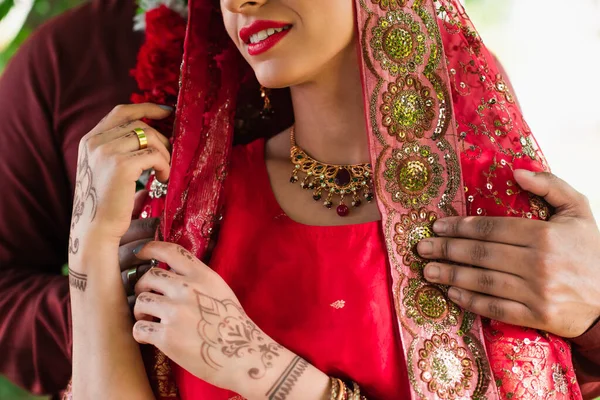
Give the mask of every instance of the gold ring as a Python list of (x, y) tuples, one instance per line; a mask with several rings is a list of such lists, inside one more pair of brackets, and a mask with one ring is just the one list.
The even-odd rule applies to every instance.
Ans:
[(133, 267), (135, 268), (128, 269), (126, 275), (127, 286), (129, 287), (129, 290), (133, 290), (137, 282), (138, 276), (137, 278), (138, 272), (138, 271), (137, 267)]
[(139, 143), (139, 150), (143, 150), (147, 148), (148, 146), (148, 140), (144, 130), (140, 128), (136, 128), (132, 131), (137, 135)]

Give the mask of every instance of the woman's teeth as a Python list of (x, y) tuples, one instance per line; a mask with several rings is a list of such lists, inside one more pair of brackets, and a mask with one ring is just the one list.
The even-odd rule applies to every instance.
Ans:
[(287, 30), (291, 27), (287, 26), (286, 27), (280, 28), (270, 28), (259, 32), (250, 36), (250, 43), (253, 44), (257, 43), (263, 40), (276, 33), (283, 32), (281, 31)]

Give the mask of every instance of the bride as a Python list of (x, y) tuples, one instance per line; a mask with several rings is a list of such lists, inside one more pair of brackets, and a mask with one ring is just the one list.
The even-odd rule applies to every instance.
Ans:
[[(177, 109), (149, 103), (117, 107), (81, 140), (69, 252), (74, 350), (72, 392), (75, 398), (170, 399), (424, 399), (581, 399), (565, 331), (548, 329), (527, 286), (531, 271), (504, 252), (509, 247), (522, 251), (536, 239), (552, 209), (541, 198), (524, 190), (531, 187), (532, 172), (548, 169), (507, 82), (457, 0), (220, 0), (190, 0), (188, 28)], [(147, 168), (155, 171), (153, 186), (168, 182), (168, 195), (159, 202), (148, 200), (163, 217), (158, 239), (134, 250), (136, 257), (156, 265), (135, 284), (134, 323), (128, 308), (118, 266), (118, 246), (131, 221), (136, 181)], [(452, 226), (440, 219), (466, 215), (513, 216), (521, 219), (488, 219), (485, 227), (465, 220), (459, 230), (481, 242), (472, 248), (442, 239)], [(482, 276), (479, 268), (461, 266), (462, 285), (448, 286), (458, 264), (487, 267), (485, 289), (468, 283)], [(174, 142), (146, 122), (168, 118), (175, 113)], [(266, 113), (256, 109), (262, 85)], [(514, 326), (513, 315), (519, 315), (525, 327)], [(580, 333), (595, 321), (588, 317)], [(208, 257), (209, 242), (217, 242)]]

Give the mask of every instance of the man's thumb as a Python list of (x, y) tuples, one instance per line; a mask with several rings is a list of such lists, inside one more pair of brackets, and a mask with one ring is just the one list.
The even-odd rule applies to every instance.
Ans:
[(557, 213), (562, 215), (587, 217), (592, 215), (590, 207), (587, 198), (563, 180), (551, 173), (547, 172), (534, 172), (517, 168), (514, 172), (515, 179), (521, 188), (536, 195), (543, 197), (548, 203), (556, 209)]

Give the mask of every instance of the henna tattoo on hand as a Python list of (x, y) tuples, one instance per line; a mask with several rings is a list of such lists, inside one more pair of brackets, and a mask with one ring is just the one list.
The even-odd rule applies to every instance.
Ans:
[(259, 355), (261, 365), (248, 369), (248, 375), (253, 379), (259, 379), (265, 376), (266, 370), (273, 367), (273, 359), (280, 355), (278, 351), (282, 349), (280, 345), (267, 339), (263, 332), (251, 321), (240, 306), (232, 300), (228, 299), (221, 301), (195, 290), (201, 317), (197, 327), (199, 335), (203, 342), (201, 348), (201, 356), (204, 362), (213, 369), (218, 369), (222, 367), (213, 357), (215, 351), (219, 351), (223, 355), (230, 358), (242, 358), (248, 355)]
[(135, 325), (137, 330), (147, 333), (152, 333), (157, 332), (153, 325), (149, 324), (141, 323)]
[(190, 261), (195, 261), (195, 258), (189, 251), (182, 247), (178, 247), (178, 251), (181, 255), (185, 257)]
[(77, 290), (80, 290), (81, 292), (85, 292), (87, 284), (87, 275), (85, 274), (78, 273), (70, 269), (69, 270), (69, 282), (70, 286)]
[(142, 302), (143, 303), (150, 303), (155, 302), (155, 298), (149, 296), (145, 296), (142, 295), (138, 296), (138, 301)]
[(303, 359), (298, 356), (296, 356), (284, 371), (271, 388), (266, 394), (267, 398), (270, 400), (285, 400), (292, 390), (294, 386), (302, 375), (308, 368), (309, 364)]
[(157, 277), (170, 279), (174, 279), (173, 278), (172, 274), (168, 273), (168, 272), (161, 268), (151, 268), (149, 271), (149, 273)]
[(85, 210), (87, 205), (90, 204), (91, 221), (94, 221), (97, 209), (97, 193), (94, 184), (93, 172), (89, 162), (89, 154), (87, 148), (84, 148), (82, 159), (78, 164), (78, 168), (71, 224), (71, 234), (69, 240), (69, 254), (77, 254), (79, 249), (79, 239), (73, 237), (73, 232)]

